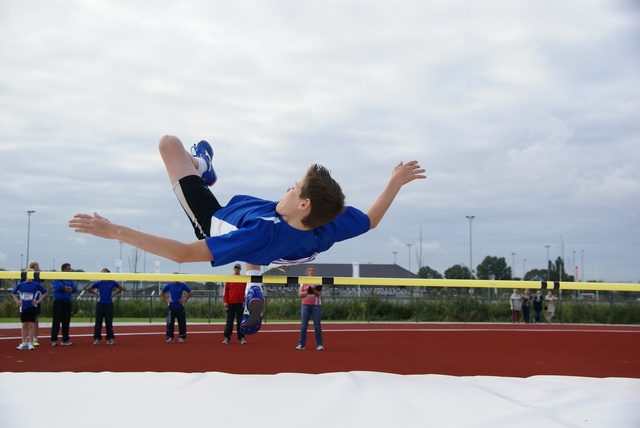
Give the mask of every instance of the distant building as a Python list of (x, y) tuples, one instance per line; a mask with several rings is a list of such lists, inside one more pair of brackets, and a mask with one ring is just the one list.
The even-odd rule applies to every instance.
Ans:
[(330, 286), (330, 296), (352, 297), (371, 296), (399, 298), (410, 298), (416, 287), (393, 286), (393, 278), (418, 278), (416, 275), (396, 264), (335, 264), (310, 263), (271, 269), (263, 274), (267, 294), (273, 297), (285, 297), (293, 293), (297, 294), (297, 285), (269, 285), (268, 276), (279, 276), (294, 277), (305, 276), (307, 267), (311, 264), (317, 268), (317, 277), (349, 277), (372, 278), (390, 278), (389, 286), (373, 286), (363, 285), (347, 286), (338, 284)]
[[(418, 278), (418, 276), (396, 264), (357, 264), (355, 267), (354, 264), (337, 264), (309, 263), (307, 264), (295, 265), (272, 269), (264, 273), (265, 276), (305, 276), (307, 267), (311, 265), (315, 266), (317, 270), (317, 276), (326, 277), (355, 277), (353, 276), (368, 278)], [(356, 275), (353, 274), (356, 270)]]

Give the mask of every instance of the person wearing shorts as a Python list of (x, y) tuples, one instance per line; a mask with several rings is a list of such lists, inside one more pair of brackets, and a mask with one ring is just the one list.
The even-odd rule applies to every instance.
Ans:
[[(41, 304), (38, 304), (36, 308), (36, 318), (34, 322), (34, 338), (33, 342), (34, 346), (39, 346), (38, 336), (39, 332), (39, 317), (41, 313)], [(37, 261), (30, 261), (27, 269), (31, 269), (36, 272), (40, 272), (41, 270)], [(39, 283), (44, 287), (44, 281), (38, 278), (32, 281)]]
[[(358, 236), (377, 226), (402, 187), (413, 180), (427, 178), (417, 161), (401, 162), (394, 167), (388, 183), (366, 213), (352, 207), (345, 207), (343, 191), (325, 167), (312, 165), (305, 175), (288, 188), (280, 201), (276, 202), (245, 195), (234, 196), (225, 207), (220, 204), (209, 188), (218, 180), (212, 166), (213, 150), (205, 140), (193, 146), (193, 155), (188, 152), (177, 137), (166, 135), (160, 139), (159, 150), (176, 195), (192, 224), (198, 240), (187, 244), (149, 234), (116, 224), (97, 214), (76, 214), (68, 225), (77, 232), (121, 241), (178, 263), (208, 261), (215, 267), (238, 261), (246, 262), (246, 275), (260, 276), (260, 266), (278, 266), (309, 262), (321, 252), (328, 250), (334, 243)], [(262, 310), (263, 302), (260, 283), (248, 283), (246, 289), (245, 311), (249, 317), (242, 327), (257, 325), (261, 318), (255, 311)], [(252, 334), (254, 329), (247, 329), (244, 334)]]
[[(11, 293), (14, 300), (19, 307), (21, 324), (21, 344), (15, 349), (20, 350), (34, 350), (35, 324), (37, 317), (37, 305), (41, 303), (48, 294), (47, 290), (39, 283), (28, 278), (27, 280), (16, 285)], [(27, 272), (33, 272), (33, 269), (27, 269)]]

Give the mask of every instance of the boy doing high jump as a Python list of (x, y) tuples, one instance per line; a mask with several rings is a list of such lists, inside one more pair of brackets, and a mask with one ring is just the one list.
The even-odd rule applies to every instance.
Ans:
[[(388, 183), (366, 213), (344, 204), (344, 195), (339, 185), (322, 166), (314, 165), (287, 190), (279, 202), (269, 201), (246, 195), (235, 195), (226, 206), (221, 206), (209, 188), (218, 180), (212, 165), (213, 152), (208, 142), (202, 141), (193, 146), (191, 155), (177, 137), (166, 135), (159, 140), (159, 149), (175, 193), (192, 224), (198, 240), (187, 243), (148, 234), (116, 224), (97, 214), (76, 214), (68, 225), (77, 232), (121, 241), (140, 249), (179, 263), (209, 261), (214, 267), (238, 261), (246, 262), (246, 275), (260, 275), (260, 265), (283, 266), (311, 261), (321, 252), (329, 249), (335, 243), (360, 235), (377, 226), (402, 187), (413, 180), (427, 178), (417, 161), (401, 162), (394, 167)], [(263, 304), (261, 285), (257, 283), (248, 283), (242, 329), (244, 334), (253, 334), (260, 329)]]

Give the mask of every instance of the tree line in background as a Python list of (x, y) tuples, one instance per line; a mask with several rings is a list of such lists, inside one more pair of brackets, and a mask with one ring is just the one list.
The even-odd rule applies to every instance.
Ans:
[(562, 258), (558, 257), (555, 261), (549, 261), (549, 266), (545, 269), (533, 269), (527, 272), (523, 278), (514, 277), (512, 269), (507, 263), (504, 257), (486, 256), (484, 260), (476, 268), (475, 275), (470, 271), (469, 267), (457, 264), (444, 271), (444, 275), (428, 266), (424, 266), (419, 269), (417, 273), (417, 277), (428, 279), (468, 279), (491, 280), (514, 280), (535, 281), (551, 281), (574, 282), (574, 275), (568, 275), (565, 271), (565, 264)]

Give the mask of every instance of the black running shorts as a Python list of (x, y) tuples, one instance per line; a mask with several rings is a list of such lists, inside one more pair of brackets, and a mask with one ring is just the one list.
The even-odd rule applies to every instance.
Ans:
[(180, 203), (185, 211), (191, 222), (195, 233), (199, 240), (210, 236), (211, 219), (214, 213), (222, 207), (203, 180), (198, 175), (189, 175), (179, 180), (174, 187), (174, 191)]

